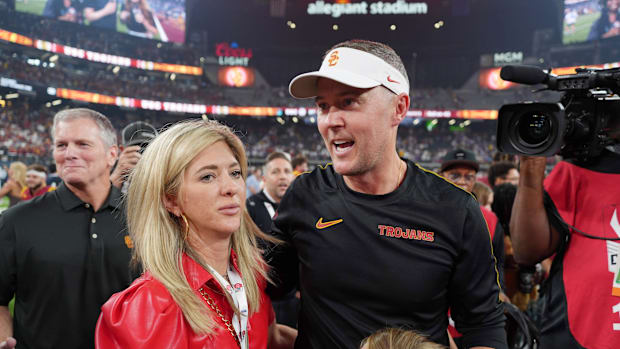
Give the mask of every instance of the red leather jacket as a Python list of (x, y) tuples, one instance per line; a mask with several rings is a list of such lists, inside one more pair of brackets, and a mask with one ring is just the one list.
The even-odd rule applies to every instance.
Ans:
[[(133, 282), (129, 288), (112, 296), (102, 307), (102, 311), (97, 324), (95, 335), (96, 348), (173, 348), (177, 349), (210, 348), (225, 349), (238, 347), (230, 332), (226, 328), (223, 322), (205, 302), (205, 309), (218, 324), (215, 335), (196, 334), (185, 319), (181, 310), (162, 283), (155, 279), (147, 272)], [(232, 319), (232, 309), (223, 295), (223, 291), (215, 279), (197, 263), (187, 255), (183, 255), (182, 261), (185, 275), (190, 285), (201, 299), (198, 289), (203, 286), (227, 319)], [(249, 349), (265, 349), (267, 346), (269, 326), (275, 319), (271, 303), (266, 294), (262, 292), (259, 311), (250, 315), (248, 323)], [(236, 256), (233, 251), (231, 257), (234, 267), (239, 270), (236, 263)], [(264, 281), (259, 284), (264, 289)]]

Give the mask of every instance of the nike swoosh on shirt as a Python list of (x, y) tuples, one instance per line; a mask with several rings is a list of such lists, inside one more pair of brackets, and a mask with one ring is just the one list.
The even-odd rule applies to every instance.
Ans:
[(344, 220), (342, 219), (335, 220), (324, 222), (322, 217), (319, 219), (316, 224), (316, 228), (319, 229), (324, 229), (340, 223)]

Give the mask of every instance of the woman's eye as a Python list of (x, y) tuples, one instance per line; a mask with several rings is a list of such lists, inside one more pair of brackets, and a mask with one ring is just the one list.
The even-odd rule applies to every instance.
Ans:
[(239, 170), (235, 170), (231, 172), (231, 176), (234, 178), (241, 178), (242, 176), (242, 172)]

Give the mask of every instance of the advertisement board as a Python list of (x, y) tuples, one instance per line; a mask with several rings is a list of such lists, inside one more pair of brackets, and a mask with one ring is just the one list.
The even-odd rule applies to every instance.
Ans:
[(183, 43), (185, 39), (186, 21), (185, 0), (38, 0), (15, 0), (15, 9), (19, 11), (75, 23), (113, 30), (135, 36), (169, 42)]
[(249, 87), (254, 86), (255, 76), (254, 72), (252, 68), (243, 67), (239, 66), (234, 66), (232, 67), (220, 67), (218, 71), (218, 81), (220, 85), (232, 87)]
[(564, 5), (562, 39), (564, 44), (569, 44), (595, 40), (604, 39), (620, 35), (620, 0), (564, 0)]

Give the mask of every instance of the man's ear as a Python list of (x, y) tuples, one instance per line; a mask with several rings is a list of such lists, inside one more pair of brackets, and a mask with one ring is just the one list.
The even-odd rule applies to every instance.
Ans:
[(114, 145), (107, 150), (107, 159), (108, 165), (112, 168), (116, 162), (118, 158), (118, 146)]
[(410, 97), (406, 93), (402, 93), (397, 96), (396, 95), (395, 110), (394, 117), (392, 121), (392, 126), (398, 126), (403, 120), (405, 118), (410, 105)]
[(163, 199), (164, 207), (165, 205), (166, 210), (172, 214), (177, 217), (181, 217), (182, 211), (179, 205), (178, 205), (176, 197), (172, 196), (173, 195), (166, 194)]

